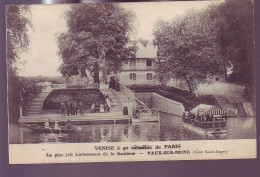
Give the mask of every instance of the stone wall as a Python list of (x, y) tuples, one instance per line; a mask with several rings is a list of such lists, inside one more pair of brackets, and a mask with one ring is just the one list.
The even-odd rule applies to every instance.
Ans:
[(158, 94), (154, 93), (135, 93), (136, 97), (143, 101), (148, 106), (150, 107), (159, 109), (162, 113), (163, 112), (179, 116), (183, 116), (182, 115), (185, 109), (182, 103), (166, 98)]

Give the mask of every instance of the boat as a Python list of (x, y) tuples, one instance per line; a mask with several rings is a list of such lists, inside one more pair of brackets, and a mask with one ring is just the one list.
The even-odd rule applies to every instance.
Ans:
[[(195, 108), (190, 111), (189, 115), (188, 116), (186, 112), (182, 117), (182, 121), (186, 127), (192, 130), (206, 134), (217, 135), (224, 134), (227, 132), (226, 125), (226, 113), (224, 109), (214, 106), (201, 104)], [(197, 116), (194, 115), (197, 114)]]
[(70, 133), (75, 131), (75, 128), (73, 127), (69, 128), (61, 127), (60, 129), (48, 128), (43, 127), (45, 126), (40, 126), (36, 124), (26, 125), (28, 124), (20, 124), (27, 128), (35, 132), (44, 133)]
[(214, 135), (223, 134), (227, 132), (226, 127), (226, 120), (223, 120), (225, 119), (209, 122), (202, 122), (197, 120), (184, 117), (183, 116), (182, 121), (187, 128), (198, 132), (206, 134), (210, 134)]

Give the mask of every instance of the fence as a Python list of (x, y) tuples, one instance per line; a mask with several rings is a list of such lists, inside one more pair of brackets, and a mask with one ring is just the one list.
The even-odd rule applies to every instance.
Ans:
[(52, 84), (51, 87), (53, 89), (82, 89), (95, 88), (99, 88), (99, 87), (98, 83), (89, 83), (85, 85), (81, 85), (67, 84)]
[(158, 109), (152, 108), (150, 109), (135, 109), (133, 112), (133, 117), (136, 118), (152, 117), (156, 117), (157, 118), (159, 117), (159, 113)]

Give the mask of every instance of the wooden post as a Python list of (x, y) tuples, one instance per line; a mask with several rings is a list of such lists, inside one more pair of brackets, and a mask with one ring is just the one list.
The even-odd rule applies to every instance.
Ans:
[(158, 133), (160, 130), (160, 114), (159, 110), (157, 110), (158, 112)]
[(19, 109), (20, 113), (20, 117), (18, 118), (21, 118), (23, 116), (22, 111), (23, 113), (21, 103), (20, 105), (20, 111)]
[(21, 144), (23, 144), (23, 131), (20, 127), (20, 133), (21, 137), (20, 135), (21, 139)]

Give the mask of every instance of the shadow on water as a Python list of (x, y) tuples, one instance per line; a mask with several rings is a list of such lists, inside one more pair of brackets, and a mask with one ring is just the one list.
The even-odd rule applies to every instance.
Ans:
[(256, 122), (255, 118), (228, 118), (227, 123), (227, 133), (222, 135), (205, 135), (201, 133), (196, 132), (186, 128), (183, 124), (181, 118), (169, 114), (161, 113), (161, 119), (160, 123), (154, 122), (149, 122), (126, 124), (99, 124), (77, 125), (78, 129), (74, 132), (69, 134), (36, 133), (20, 126), (16, 124), (10, 124), (9, 128), (10, 132), (10, 144), (18, 144), (22, 143), (26, 144), (47, 143), (73, 143), (96, 142), (136, 142), (159, 141), (194, 140), (202, 140), (235, 139), (247, 139), (256, 138)]

